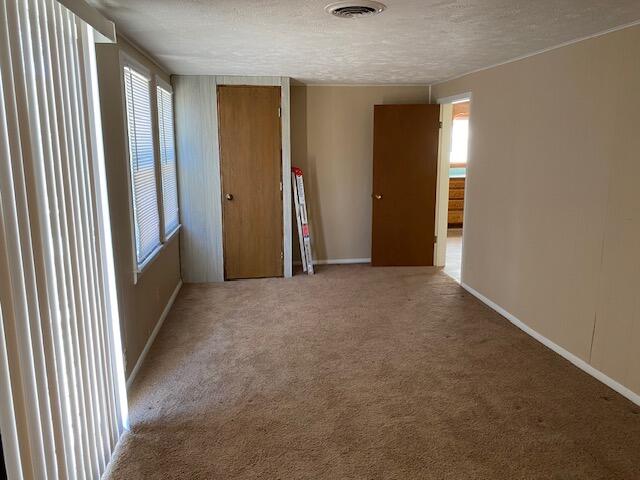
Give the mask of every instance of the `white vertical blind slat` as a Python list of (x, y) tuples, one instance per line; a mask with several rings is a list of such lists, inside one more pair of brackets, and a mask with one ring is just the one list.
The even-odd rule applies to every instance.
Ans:
[[(95, 127), (90, 130), (91, 138), (92, 188), (96, 204), (95, 219), (98, 231), (97, 242), (104, 261), (100, 262), (105, 314), (111, 321), (104, 324), (106, 348), (108, 357), (104, 360), (109, 365), (112, 404), (114, 431), (115, 438), (112, 439), (112, 451), (119, 436), (127, 425), (128, 411), (126, 387), (124, 382), (119, 382), (115, 380), (125, 378), (123, 357), (120, 350), (112, 347), (119, 344), (121, 336), (116, 290), (111, 230), (109, 218), (103, 143), (101, 134), (102, 130), (96, 63), (96, 53), (94, 48), (84, 48), (84, 82), (87, 89), (86, 96), (88, 103), (88, 122)], [(94, 31), (83, 23), (83, 46), (93, 45)]]
[(79, 305), (80, 292), (77, 277), (77, 243), (74, 223), (73, 219), (76, 215), (71, 186), (71, 159), (73, 155), (71, 115), (67, 82), (66, 58), (67, 53), (61, 8), (55, 0), (49, 0), (47, 7), (52, 27), (50, 34), (54, 69), (56, 77), (55, 85), (56, 93), (56, 110), (59, 126), (59, 140), (61, 151), (61, 163), (57, 165), (59, 189), (62, 195), (61, 201), (64, 205), (63, 212), (63, 237), (67, 276), (68, 308), (62, 334), (67, 353), (70, 357), (69, 370), (70, 387), (74, 421), (73, 425), (76, 454), (80, 460), (77, 465), (78, 478), (91, 478), (91, 446), (89, 442), (88, 421), (86, 415), (84, 391), (84, 379), (81, 373), (83, 368), (78, 347), (76, 319), (82, 314)]
[(74, 43), (74, 55), (76, 59), (74, 73), (78, 110), (78, 121), (82, 138), (82, 162), (78, 167), (79, 179), (82, 185), (81, 194), (84, 216), (85, 247), (87, 251), (89, 296), (91, 300), (91, 316), (86, 326), (89, 336), (89, 349), (95, 354), (90, 356), (94, 374), (93, 390), (94, 400), (94, 412), (100, 438), (97, 442), (100, 455), (101, 471), (105, 468), (110, 456), (108, 425), (107, 421), (106, 392), (104, 386), (104, 380), (106, 372), (100, 359), (105, 355), (101, 348), (100, 335), (101, 325), (104, 321), (101, 306), (103, 302), (99, 285), (95, 238), (95, 227), (93, 221), (94, 207), (89, 170), (90, 163), (89, 156), (89, 141), (87, 137), (87, 110), (81, 72), (82, 64), (82, 53), (80, 48), (78, 23), (73, 15), (69, 14), (70, 27), (75, 30), (77, 40)]
[[(57, 448), (62, 454), (54, 456), (57, 461), (57, 475), (68, 478), (67, 453), (67, 444), (65, 440), (66, 414), (67, 409), (63, 408), (64, 397), (61, 396), (60, 390), (64, 391), (66, 381), (61, 357), (56, 352), (54, 329), (59, 322), (60, 315), (59, 298), (54, 251), (56, 238), (50, 220), (51, 203), (52, 199), (50, 195), (35, 195), (39, 203), (37, 228), (32, 229), (41, 243), (39, 251), (37, 267), (40, 271), (37, 277), (40, 299), (42, 342), (46, 362), (44, 366), (49, 394), (52, 430)], [(51, 137), (45, 87), (45, 74), (43, 62), (42, 36), (39, 27), (38, 16), (39, 12), (38, 5), (32, 0), (23, 3), (24, 22), (28, 22), (30, 28), (22, 30), (25, 47), (24, 64), (32, 66), (27, 69), (30, 85), (28, 89), (31, 93), (31, 107), (34, 111), (32, 117), (38, 124), (32, 128), (39, 128), (39, 139), (33, 160), (31, 178), (30, 188), (48, 192), (51, 183), (46, 166), (47, 160), (52, 157)]]
[(60, 437), (57, 441), (65, 455), (64, 465), (60, 455), (59, 476), (76, 479), (77, 466), (74, 447), (70, 397), (68, 388), (69, 380), (67, 375), (68, 369), (65, 358), (61, 332), (62, 328), (62, 315), (67, 313), (67, 295), (65, 283), (65, 264), (62, 258), (61, 249), (62, 236), (59, 215), (58, 195), (53, 164), (60, 161), (60, 154), (57, 141), (58, 135), (53, 98), (54, 93), (52, 84), (49, 41), (47, 31), (46, 5), (40, 0), (30, 0), (31, 29), (34, 48), (34, 58), (39, 60), (35, 62), (38, 80), (37, 85), (41, 107), (42, 130), (45, 150), (45, 174), (48, 197), (50, 201), (50, 211), (52, 250), (50, 262), (53, 270), (50, 274), (51, 282), (56, 294), (52, 301), (52, 322), (55, 316), (54, 334), (50, 333), (44, 337), (50, 337), (54, 345), (56, 369), (62, 394), (51, 402), (55, 405), (58, 402), (61, 427), (57, 433)]
[[(2, 432), (2, 446), (4, 457), (10, 459), (5, 466), (7, 477), (13, 480), (23, 480), (23, 475), (19, 460), (20, 455), (16, 422), (11, 419), (10, 415), (0, 415), (0, 429)], [(14, 409), (10, 376), (8, 368), (9, 363), (4, 332), (4, 326), (2, 310), (2, 306), (0, 303), (0, 408), (4, 409), (10, 412)], [(0, 247), (4, 246), (2, 235), (3, 227), (1, 224), (2, 220), (0, 215)]]
[[(16, 231), (19, 243), (9, 247), (15, 257), (12, 262), (13, 298), (19, 300), (14, 304), (17, 308), (16, 317), (21, 319), (15, 323), (17, 345), (21, 362), (29, 367), (23, 372), (22, 387), (33, 408), (26, 408), (30, 435), (30, 449), (42, 457), (32, 460), (33, 474), (43, 479), (55, 476), (57, 468), (52, 448), (53, 436), (47, 390), (47, 383), (40, 325), (40, 303), (42, 296), (36, 287), (35, 255), (42, 251), (41, 246), (31, 234), (30, 227), (37, 227), (37, 223), (30, 213), (24, 167), (28, 168), (33, 161), (38, 140), (25, 133), (33, 130), (38, 131), (37, 120), (33, 107), (33, 97), (27, 86), (30, 65), (24, 66), (25, 47), (21, 34), (28, 25), (24, 10), (19, 13), (19, 7), (24, 7), (23, 3), (5, 2), (5, 10), (8, 39), (4, 47), (10, 50), (2, 65), (13, 75), (3, 79), (7, 87), (5, 94), (11, 139), (13, 140), (12, 153), (8, 161), (11, 165), (12, 190), (15, 203), (15, 212), (11, 212), (12, 222), (8, 227)], [(11, 191), (4, 187), (3, 192)], [(14, 152), (21, 152), (15, 157)], [(18, 259), (23, 260), (18, 266)], [(39, 247), (39, 252), (34, 251)]]
[[(99, 239), (98, 199), (94, 196), (95, 175), (93, 167), (95, 163), (95, 149), (89, 148), (87, 152), (89, 160), (87, 164), (87, 185), (88, 197), (92, 203), (91, 216), (92, 229), (93, 233), (92, 244), (95, 253), (94, 262), (96, 285), (96, 294), (99, 299), (97, 306), (101, 320), (97, 325), (97, 347), (100, 352), (99, 356), (102, 402), (101, 409), (101, 417), (104, 423), (105, 445), (105, 451), (109, 457), (118, 436), (116, 397), (116, 391), (112, 378), (115, 371), (112, 367), (113, 361), (109, 347), (106, 324), (109, 317), (105, 292), (105, 269), (99, 260), (103, 255), (103, 249)], [(90, 53), (82, 46), (89, 43), (87, 29), (81, 22), (76, 21), (78, 29), (84, 40), (79, 42), (80, 54), (80, 75), (82, 79), (80, 83), (83, 87), (83, 112), (85, 125), (90, 125), (92, 120), (91, 110), (92, 93), (87, 86), (90, 82), (86, 79), (86, 73), (89, 69)], [(88, 145), (95, 144), (95, 138), (88, 140)]]
[(60, 7), (61, 20), (65, 35), (66, 68), (68, 92), (70, 137), (72, 149), (71, 161), (69, 174), (71, 189), (73, 193), (75, 213), (74, 217), (76, 240), (76, 258), (77, 268), (76, 275), (79, 285), (79, 295), (76, 299), (79, 313), (76, 319), (77, 345), (82, 365), (81, 374), (83, 378), (84, 404), (91, 459), (91, 476), (95, 477), (100, 470), (101, 456), (99, 439), (100, 435), (94, 397), (95, 374), (92, 356), (89, 351), (90, 335), (87, 324), (93, 317), (91, 313), (92, 300), (89, 290), (88, 276), (90, 272), (88, 262), (88, 252), (86, 246), (85, 212), (83, 207), (81, 182), (79, 178), (79, 171), (83, 157), (83, 140), (81, 128), (79, 121), (79, 108), (77, 102), (77, 88), (75, 80), (75, 64), (76, 58), (74, 52), (75, 34), (74, 29), (76, 25), (71, 25), (68, 11)]
[[(99, 354), (97, 359), (100, 370), (100, 381), (101, 417), (103, 424), (103, 437), (106, 463), (110, 458), (117, 434), (115, 399), (115, 391), (112, 379), (115, 372), (110, 360), (107, 331), (108, 319), (107, 302), (105, 290), (105, 270), (103, 264), (100, 260), (104, 254), (99, 234), (98, 200), (95, 196), (95, 173), (93, 167), (96, 163), (95, 150), (87, 147), (87, 161), (85, 165), (87, 198), (91, 205), (90, 214), (92, 237), (92, 246), (94, 254), (94, 273), (97, 302), (97, 309), (100, 320), (96, 325), (96, 347)], [(78, 42), (79, 54), (79, 74), (82, 96), (84, 100), (83, 117), (86, 132), (91, 132), (90, 126), (92, 121), (91, 105), (92, 95), (86, 75), (89, 70), (90, 56), (85, 47), (89, 43), (86, 24), (76, 19), (77, 29), (83, 40)], [(87, 145), (95, 145), (95, 137), (91, 140), (87, 139)]]
[[(98, 255), (101, 251), (100, 244), (97, 236), (96, 217), (96, 204), (92, 189), (94, 184), (90, 143), (86, 137), (83, 154), (86, 158), (79, 173), (83, 183), (83, 204), (85, 208), (86, 235), (85, 239), (90, 267), (88, 277), (92, 302), (92, 316), (100, 321), (88, 323), (91, 350), (98, 353), (95, 357), (93, 363), (96, 378), (96, 382), (93, 386), (97, 400), (94, 407), (97, 417), (97, 425), (101, 438), (98, 446), (102, 456), (101, 461), (105, 467), (112, 452), (112, 443), (111, 439), (115, 434), (110, 420), (114, 411), (111, 408), (109, 384), (109, 376), (112, 371), (105, 365), (107, 352), (103, 347), (105, 316), (106, 307), (103, 292), (102, 270)], [(84, 51), (82, 47), (82, 42), (78, 41), (75, 46), (78, 59), (75, 74), (79, 87), (78, 105), (82, 105), (81, 114), (79, 119), (84, 126), (82, 130), (87, 138), (89, 130), (85, 126), (89, 124), (89, 114), (87, 98), (87, 88), (84, 80)], [(81, 35), (82, 23), (76, 18), (77, 34)]]
[(63, 354), (68, 347), (67, 339), (69, 328), (70, 305), (74, 302), (69, 291), (72, 280), (72, 274), (68, 256), (69, 249), (67, 232), (65, 226), (67, 222), (67, 211), (65, 207), (64, 187), (62, 181), (60, 168), (65, 147), (64, 138), (64, 122), (60, 114), (60, 100), (61, 94), (59, 86), (60, 78), (59, 74), (57, 44), (55, 34), (55, 18), (52, 0), (38, 0), (40, 26), (43, 43), (42, 53), (46, 71), (47, 97), (51, 135), (52, 157), (47, 165), (49, 169), (47, 174), (50, 179), (50, 194), (54, 207), (51, 217), (56, 243), (56, 271), (58, 275), (58, 286), (60, 290), (60, 320), (56, 337), (57, 350), (60, 354), (66, 380), (65, 392), (66, 396), (65, 401), (67, 421), (65, 436), (70, 478), (85, 478), (82, 462), (83, 450), (79, 435), (77, 416), (77, 396), (71, 387), (76, 384), (73, 367)]
[(13, 448), (7, 448), (8, 469), (15, 479), (100, 479), (126, 422), (127, 411), (110, 233), (101, 142), (92, 31), (56, 0), (4, 0), (0, 6), (0, 252), (0, 378), (4, 403), (0, 408), (0, 425), (15, 437)]
[[(31, 10), (33, 44), (37, 46), (35, 55), (40, 61), (36, 63), (38, 77), (39, 97), (43, 117), (42, 128), (46, 141), (45, 164), (47, 183), (47, 191), (50, 202), (51, 237), (53, 250), (52, 257), (54, 268), (53, 279), (56, 283), (57, 293), (55, 308), (55, 330), (60, 331), (62, 322), (62, 316), (66, 314), (67, 306), (66, 282), (64, 264), (62, 257), (60, 214), (54, 164), (60, 160), (57, 125), (53, 99), (54, 93), (51, 74), (51, 60), (45, 5), (38, 1)], [(59, 397), (62, 427), (60, 433), (64, 438), (62, 444), (66, 458), (66, 470), (68, 478), (76, 478), (76, 457), (73, 445), (73, 434), (71, 424), (71, 407), (69, 395), (66, 360), (61, 335), (53, 333), (52, 338), (55, 348), (55, 359), (61, 392)]]
[[(9, 478), (20, 480), (24, 478), (20, 457), (29, 457), (29, 452), (18, 436), (18, 427), (25, 428), (24, 410), (14, 403), (14, 389), (21, 390), (21, 383), (19, 377), (12, 380), (12, 374), (9, 367), (10, 354), (7, 347), (4, 320), (4, 314), (14, 316), (15, 314), (8, 289), (3, 289), (0, 293), (0, 427), (2, 434), (3, 450), (6, 458), (11, 461), (6, 462), (6, 468)], [(12, 193), (7, 187), (6, 182), (0, 181), (0, 253), (0, 279), (3, 285), (9, 285), (10, 273), (9, 260), (7, 256), (9, 249), (7, 245), (8, 237), (6, 231), (4, 219)], [(8, 159), (11, 153), (4, 97), (4, 87), (2, 62), (0, 62), (0, 158)], [(8, 162), (3, 162), (0, 166), (0, 178), (9, 179), (8, 168)], [(4, 25), (3, 19), (0, 17), (0, 25)], [(0, 11), (0, 16), (5, 12)]]
[(70, 242), (70, 256), (73, 280), (73, 310), (70, 323), (70, 341), (74, 359), (77, 395), (79, 400), (78, 405), (78, 413), (81, 423), (82, 440), (84, 445), (84, 467), (85, 473), (90, 479), (96, 464), (95, 444), (92, 440), (92, 421), (88, 414), (89, 402), (87, 398), (87, 362), (81, 351), (79, 325), (84, 315), (83, 304), (84, 300), (81, 271), (82, 271), (78, 219), (80, 215), (77, 198), (77, 192), (74, 185), (75, 159), (76, 155), (75, 142), (75, 132), (73, 122), (73, 110), (69, 82), (68, 66), (69, 48), (69, 32), (65, 25), (66, 19), (62, 9), (56, 2), (55, 11), (58, 29), (58, 43), (60, 54), (60, 64), (62, 71), (62, 83), (64, 110), (66, 150), (66, 160), (63, 164), (63, 176), (67, 193), (67, 207), (70, 213), (67, 225)]

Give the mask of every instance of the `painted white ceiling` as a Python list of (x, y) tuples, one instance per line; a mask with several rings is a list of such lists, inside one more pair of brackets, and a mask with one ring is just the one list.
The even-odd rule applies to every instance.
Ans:
[(129, 38), (148, 51), (173, 74), (266, 75), (289, 76), (306, 83), (400, 83), (429, 84), (640, 20), (640, 0), (386, 0), (387, 10), (380, 15), (356, 20), (335, 18), (325, 13), (324, 8), (329, 0), (91, 0)]

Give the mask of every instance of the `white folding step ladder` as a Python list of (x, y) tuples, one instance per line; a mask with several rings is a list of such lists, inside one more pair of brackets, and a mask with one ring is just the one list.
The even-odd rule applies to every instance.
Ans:
[(292, 176), (293, 196), (297, 222), (298, 237), (300, 247), (303, 271), (310, 275), (314, 274), (313, 260), (312, 258), (310, 234), (309, 230), (308, 217), (305, 198), (303, 178), (303, 173), (301, 169), (296, 167), (292, 167)]

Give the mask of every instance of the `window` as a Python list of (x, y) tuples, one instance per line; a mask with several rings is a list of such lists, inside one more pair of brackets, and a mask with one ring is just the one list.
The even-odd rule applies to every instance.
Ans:
[(158, 123), (159, 131), (159, 143), (163, 206), (164, 214), (164, 230), (165, 236), (169, 235), (175, 231), (179, 225), (178, 206), (177, 173), (174, 142), (173, 111), (172, 93), (163, 87), (157, 86), (157, 93)]
[[(151, 76), (143, 66), (139, 66), (133, 59), (127, 57), (123, 68), (131, 183), (131, 196), (135, 251), (135, 281), (138, 275), (160, 250), (162, 246), (179, 229), (179, 214), (176, 157), (175, 150), (173, 115), (173, 94), (170, 87), (160, 79)], [(155, 129), (154, 120), (157, 120), (157, 135)], [(155, 102), (152, 93), (156, 94)]]
[(151, 105), (150, 96), (150, 79), (129, 66), (124, 66), (124, 77), (128, 138), (133, 210), (137, 267), (140, 269), (161, 245), (159, 222), (160, 224), (156, 178), (156, 165), (154, 151)]
[(467, 162), (468, 139), (469, 123), (468, 117), (466, 118), (456, 118), (453, 120), (452, 135), (452, 146), (450, 158), (450, 164), (466, 164)]
[(464, 101), (453, 104), (452, 140), (451, 143), (449, 176), (452, 178), (465, 177), (466, 173), (468, 150), (469, 128), (469, 113), (470, 105), (469, 101)]

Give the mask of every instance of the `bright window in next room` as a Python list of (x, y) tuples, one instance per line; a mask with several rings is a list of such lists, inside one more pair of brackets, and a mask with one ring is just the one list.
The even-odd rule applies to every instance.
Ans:
[[(169, 85), (155, 85), (161, 81), (153, 76), (142, 67), (125, 65), (123, 69), (127, 127), (130, 177), (131, 183), (131, 200), (135, 254), (135, 270), (137, 275), (159, 253), (163, 245), (177, 230), (179, 226), (176, 161), (174, 141), (173, 108), (173, 96)], [(157, 121), (157, 135), (154, 131), (154, 117)], [(152, 97), (153, 92), (156, 96), (155, 101)]]
[(452, 142), (450, 156), (450, 177), (462, 177), (466, 176), (466, 170), (468, 151), (469, 121), (469, 101), (453, 104), (453, 111)]

